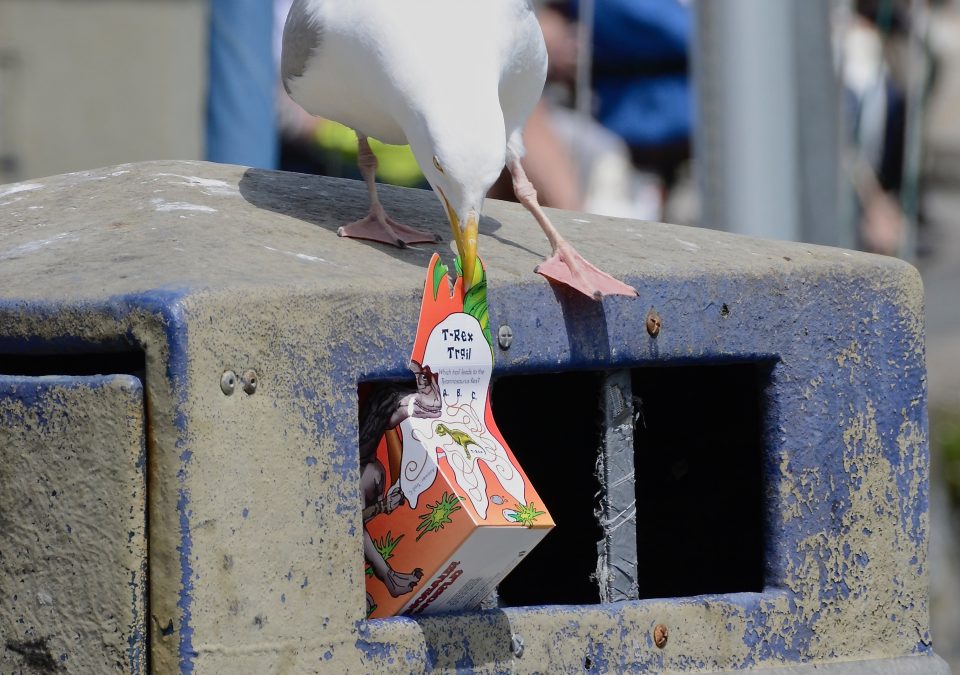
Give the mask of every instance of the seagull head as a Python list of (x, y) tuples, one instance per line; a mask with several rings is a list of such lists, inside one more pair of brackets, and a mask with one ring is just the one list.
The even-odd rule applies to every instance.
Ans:
[(473, 282), (477, 256), (478, 225), (487, 191), (498, 178), (504, 166), (506, 154), (506, 139), (502, 114), (498, 105), (485, 109), (474, 101), (473, 104), (432, 110), (421, 118), (416, 130), (407, 134), (412, 150), (427, 180), (440, 200), (446, 212), (461, 260), (465, 292)]

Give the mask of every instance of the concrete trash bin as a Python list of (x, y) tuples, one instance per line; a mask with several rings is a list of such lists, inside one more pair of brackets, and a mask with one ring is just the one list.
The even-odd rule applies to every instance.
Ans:
[(496, 357), (492, 405), (501, 429), (558, 525), (507, 578), (483, 611), (366, 621), (358, 456), (358, 387), (410, 377), (407, 367), (426, 266), (434, 249), (452, 261), (444, 218), (434, 197), (423, 191), (383, 188), (383, 200), (398, 220), (445, 235), (445, 243), (402, 250), (336, 238), (336, 227), (365, 210), (363, 183), (193, 162), (154, 162), (58, 176), (0, 189), (0, 671), (204, 673), (421, 672), (702, 672), (947, 673), (930, 640), (927, 609), (928, 461), (921, 281), (913, 268), (897, 260), (807, 245), (758, 240), (704, 230), (556, 212), (555, 222), (586, 256), (636, 287), (641, 297), (588, 301), (553, 288), (531, 272), (548, 247), (521, 206), (492, 202), (481, 229)]

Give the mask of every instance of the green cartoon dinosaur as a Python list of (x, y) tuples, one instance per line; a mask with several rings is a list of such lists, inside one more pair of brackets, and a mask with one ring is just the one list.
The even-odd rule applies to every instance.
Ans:
[(471, 460), (471, 454), (468, 448), (470, 444), (482, 449), (484, 449), (466, 433), (458, 430), (450, 429), (442, 423), (436, 425), (436, 431), (439, 436), (449, 435), (453, 441), (463, 449), (466, 454), (466, 459)]

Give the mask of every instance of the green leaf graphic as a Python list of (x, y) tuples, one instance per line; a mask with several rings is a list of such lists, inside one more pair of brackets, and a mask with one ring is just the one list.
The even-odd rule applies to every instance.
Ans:
[(545, 514), (545, 512), (537, 510), (533, 501), (528, 504), (514, 504), (515, 509), (515, 513), (511, 515), (511, 519), (515, 522), (519, 523), (529, 528), (535, 523), (537, 517)]
[[(394, 539), (391, 532), (389, 530), (384, 536), (379, 539), (373, 539), (374, 545), (385, 561), (393, 556), (393, 551), (404, 536), (403, 534)], [(368, 562), (365, 567), (365, 575), (371, 577), (375, 574), (372, 567)]]
[(480, 282), (470, 288), (467, 292), (464, 299), (464, 312), (474, 317), (478, 322), (488, 343), (492, 351), (493, 346), (489, 323), (487, 296), (487, 284), (484, 276)]
[[(482, 264), (478, 256), (474, 274), (473, 283), (464, 296), (464, 312), (474, 317), (480, 325), (484, 336), (491, 350), (493, 356), (493, 348), (492, 335), (490, 330), (488, 310), (486, 274)], [(455, 260), (455, 266), (458, 277), (463, 275), (461, 259), (458, 255)]]
[(459, 501), (463, 498), (444, 492), (442, 496), (437, 502), (427, 505), (427, 511), (419, 516), (421, 522), (416, 528), (419, 532), (416, 541), (418, 541), (426, 534), (432, 532), (436, 532), (443, 529), (444, 525), (452, 522), (451, 518), (452, 514), (461, 509)]
[(436, 300), (438, 295), (440, 285), (444, 277), (448, 273), (448, 268), (439, 260), (433, 270), (433, 284), (434, 300)]

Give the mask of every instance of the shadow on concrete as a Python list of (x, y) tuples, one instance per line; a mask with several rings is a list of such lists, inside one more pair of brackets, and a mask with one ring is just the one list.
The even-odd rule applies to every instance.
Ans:
[[(544, 251), (539, 251), (524, 246), (512, 240), (493, 233), (499, 228), (500, 223), (494, 219), (484, 216), (481, 221), (479, 230), (481, 234), (489, 236), (505, 246), (513, 248), (520, 251), (523, 251), (537, 257), (543, 257), (545, 251), (549, 251), (549, 246), (545, 244)], [(484, 225), (486, 220), (497, 226), (489, 229), (485, 229)], [(530, 217), (530, 226), (537, 227), (536, 222)]]
[[(369, 202), (366, 187), (362, 181), (251, 168), (246, 171), (239, 182), (239, 190), (242, 197), (255, 207), (292, 217), (336, 234), (338, 227), (366, 216)], [(349, 243), (374, 247), (399, 260), (425, 267), (432, 253), (439, 250), (444, 257), (451, 248), (451, 235), (448, 221), (436, 196), (429, 190), (378, 185), (378, 191), (383, 205), (392, 218), (409, 226), (440, 235), (441, 241), (435, 244), (418, 244), (402, 249), (376, 242), (353, 239)], [(533, 251), (497, 234), (504, 226), (495, 219), (485, 216), (480, 221), (479, 234), (491, 237), (505, 245), (539, 256), (539, 252)]]
[(567, 337), (571, 355), (571, 363), (585, 365), (610, 362), (611, 358), (610, 343), (607, 325), (607, 318), (603, 303), (588, 297), (566, 285), (551, 283), (551, 288), (562, 309)]

